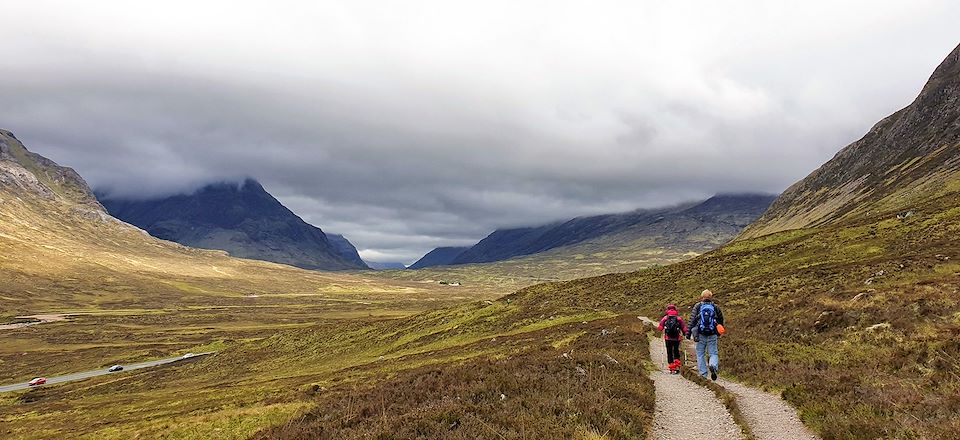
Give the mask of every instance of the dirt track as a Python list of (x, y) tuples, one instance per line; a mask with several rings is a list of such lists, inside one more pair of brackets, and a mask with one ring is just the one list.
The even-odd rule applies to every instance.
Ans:
[(735, 395), (739, 407), (750, 427), (753, 434), (759, 440), (806, 440), (819, 439), (812, 432), (801, 423), (795, 410), (775, 394), (769, 393), (721, 378), (716, 382)]
[(7, 330), (20, 328), (52, 322), (65, 321), (69, 315), (63, 314), (41, 314), (39, 315), (18, 316), (19, 319), (33, 319), (34, 321), (12, 323), (0, 325), (0, 330)]
[(716, 398), (712, 392), (691, 382), (680, 375), (672, 375), (665, 371), (666, 361), (666, 351), (662, 338), (651, 338), (650, 349), (651, 360), (659, 370), (651, 374), (656, 390), (656, 405), (653, 435), (654, 440), (667, 440), (738, 439), (742, 437), (740, 429), (722, 403)]

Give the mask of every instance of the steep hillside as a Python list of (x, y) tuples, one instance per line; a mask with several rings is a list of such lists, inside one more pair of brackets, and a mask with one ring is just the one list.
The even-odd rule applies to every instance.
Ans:
[(454, 259), (451, 264), (464, 264), (500, 261), (519, 256), (530, 255), (611, 235), (631, 236), (633, 240), (648, 240), (657, 247), (669, 247), (677, 249), (703, 251), (713, 248), (733, 238), (745, 227), (762, 214), (773, 200), (775, 196), (761, 195), (720, 195), (700, 203), (655, 210), (642, 210), (628, 213), (582, 217), (563, 222), (533, 227), (497, 230)]
[(785, 191), (765, 215), (742, 234), (742, 238), (756, 237), (778, 231), (830, 224), (843, 219), (900, 209), (907, 210), (918, 204), (944, 194), (960, 191), (960, 45), (936, 69), (918, 96), (911, 104), (880, 121), (862, 138), (843, 149), (831, 160), (808, 176)]
[(335, 270), (367, 268), (352, 245), (341, 237), (331, 241), (323, 231), (303, 221), (271, 195), (256, 181), (248, 179), (240, 183), (220, 183), (208, 185), (190, 194), (182, 194), (151, 200), (132, 200), (111, 198), (107, 195), (100, 195), (101, 202), (113, 216), (142, 228), (153, 236), (194, 247), (223, 250), (236, 257), (256, 259), (291, 265), (307, 269)]
[(419, 269), (436, 266), (441, 266), (451, 264), (458, 256), (470, 247), (439, 247), (430, 251), (413, 264), (408, 267), (410, 269)]
[(69, 203), (87, 208), (91, 211), (98, 211), (102, 208), (82, 177), (71, 168), (63, 167), (44, 157), (27, 150), (11, 132), (0, 129), (0, 185), (5, 186), (7, 191), (21, 190), (46, 199), (58, 198)]

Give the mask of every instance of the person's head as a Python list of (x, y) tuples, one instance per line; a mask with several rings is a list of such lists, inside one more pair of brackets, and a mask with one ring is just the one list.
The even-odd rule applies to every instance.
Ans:
[(701, 299), (702, 301), (707, 300), (712, 300), (713, 296), (713, 292), (708, 289), (704, 290), (701, 294)]
[(677, 310), (677, 306), (674, 304), (669, 304), (666, 308), (667, 311), (673, 310)]

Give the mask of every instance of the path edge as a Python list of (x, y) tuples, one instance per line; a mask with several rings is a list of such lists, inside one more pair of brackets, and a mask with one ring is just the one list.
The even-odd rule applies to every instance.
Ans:
[[(744, 440), (757, 440), (750, 427), (748, 422), (741, 411), (734, 394), (725, 388), (700, 376), (695, 367), (690, 365), (685, 365), (681, 370), (682, 376), (698, 385), (711, 390), (724, 406), (730, 414), (734, 421), (740, 429)], [(638, 319), (642, 321), (648, 328), (648, 340), (653, 343), (652, 339), (657, 337), (656, 325), (648, 318), (638, 315)], [(687, 344), (684, 344), (684, 349), (688, 350)], [(650, 359), (651, 364), (654, 362)]]
[(700, 376), (695, 367), (686, 364), (682, 369), (681, 372), (684, 377), (698, 385), (711, 390), (726, 408), (740, 429), (745, 440), (757, 440), (756, 436), (753, 434), (749, 424), (742, 412), (737, 402), (736, 396), (730, 391), (718, 384)]

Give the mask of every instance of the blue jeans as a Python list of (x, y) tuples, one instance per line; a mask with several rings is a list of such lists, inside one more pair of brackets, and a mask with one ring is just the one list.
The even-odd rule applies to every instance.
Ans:
[[(696, 344), (696, 350), (698, 370), (701, 376), (707, 377), (708, 373), (708, 364), (718, 371), (719, 367), (718, 346), (718, 335), (700, 335)], [(705, 353), (710, 355), (706, 364), (704, 361)]]

